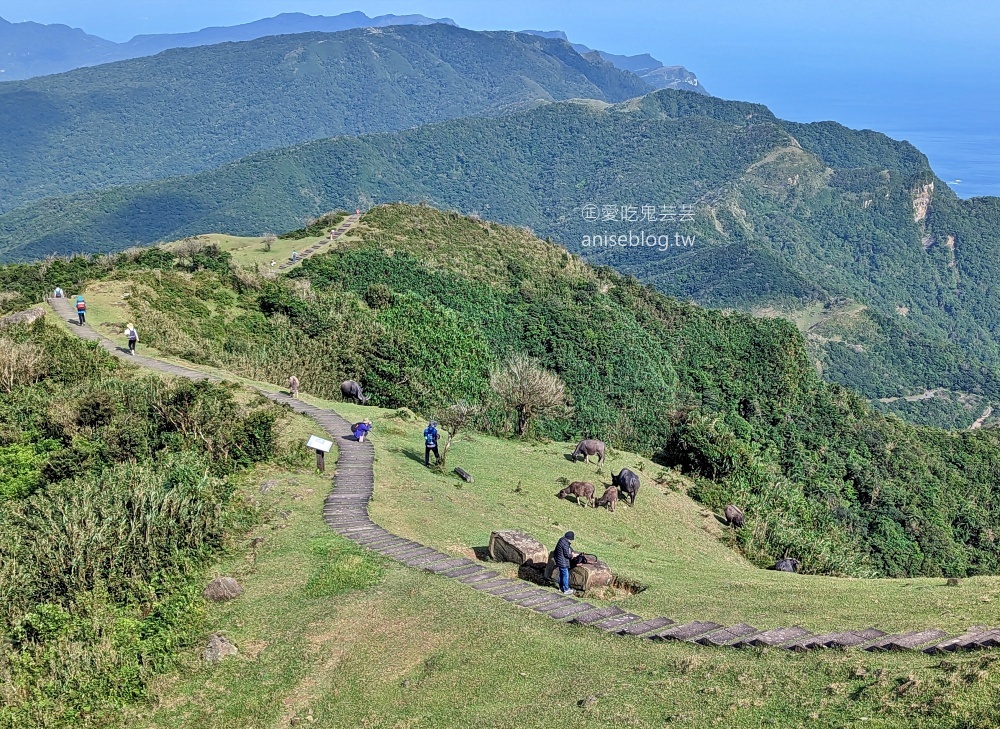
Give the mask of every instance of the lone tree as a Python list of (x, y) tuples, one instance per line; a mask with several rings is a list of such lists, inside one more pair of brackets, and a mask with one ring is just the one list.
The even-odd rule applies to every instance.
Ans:
[(517, 416), (516, 433), (522, 437), (526, 432), (530, 421), (538, 417), (551, 416), (555, 417), (568, 415), (571, 411), (563, 381), (557, 374), (546, 371), (537, 361), (522, 353), (512, 355), (503, 365), (491, 370), (490, 383), (504, 407), (515, 411)]
[(447, 431), (448, 435), (440, 460), (440, 466), (444, 468), (449, 450), (455, 438), (459, 432), (469, 426), (474, 417), (480, 412), (479, 406), (460, 399), (437, 414), (437, 422)]

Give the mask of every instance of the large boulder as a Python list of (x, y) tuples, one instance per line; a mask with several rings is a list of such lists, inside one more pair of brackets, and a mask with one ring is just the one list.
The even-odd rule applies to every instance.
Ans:
[(217, 663), (227, 657), (238, 654), (238, 649), (224, 636), (218, 634), (214, 634), (210, 637), (208, 645), (203, 652), (203, 659), (209, 663)]
[[(609, 566), (592, 555), (587, 555), (589, 561), (584, 564), (578, 564), (570, 569), (569, 581), (571, 589), (583, 592), (599, 587), (605, 587), (611, 585), (614, 578)], [(544, 578), (554, 584), (558, 584), (558, 573), (554, 559), (554, 555), (550, 555), (544, 573)]]
[(512, 530), (492, 531), (489, 544), (490, 557), (496, 561), (511, 562), (521, 565), (533, 563), (544, 564), (548, 557), (548, 550), (544, 545), (535, 539), (523, 533)]
[(202, 593), (205, 598), (218, 602), (231, 600), (242, 594), (243, 590), (242, 586), (232, 577), (217, 577), (211, 581)]
[(17, 324), (30, 324), (45, 316), (45, 310), (40, 307), (34, 307), (27, 310), (11, 314), (0, 318), (0, 330)]

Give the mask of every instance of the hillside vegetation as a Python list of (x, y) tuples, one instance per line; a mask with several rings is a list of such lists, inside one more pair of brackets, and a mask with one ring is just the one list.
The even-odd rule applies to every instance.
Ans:
[(1000, 568), (996, 550), (998, 431), (989, 429), (958, 433), (915, 427), (871, 409), (863, 399), (840, 386), (823, 384), (811, 365), (799, 334), (790, 322), (708, 310), (667, 298), (606, 268), (593, 269), (563, 250), (515, 230), (431, 209), (398, 205), (377, 208), (365, 216), (353, 242), (342, 242), (334, 253), (309, 259), (287, 276), (278, 278), (235, 267), (230, 255), (211, 245), (182, 259), (156, 249), (86, 264), (72, 262), (7, 268), (7, 288), (98, 277), (114, 330), (130, 318), (141, 324), (145, 342), (163, 352), (277, 384), (297, 373), (306, 391), (322, 396), (335, 396), (343, 379), (358, 379), (380, 406), (430, 413), (460, 397), (484, 405), (479, 427), (491, 433), (511, 433), (512, 419), (491, 399), (488, 371), (514, 352), (525, 352), (562, 377), (575, 405), (572, 417), (537, 421), (533, 435), (569, 440), (584, 436), (601, 437), (615, 447), (637, 451), (698, 478), (691, 495), (717, 510), (730, 501), (742, 505), (760, 527), (740, 533), (739, 549), (761, 567), (786, 553), (795, 553), (811, 572), (857, 575), (960, 575), (994, 573)]
[(528, 107), (539, 101), (584, 97), (614, 102), (643, 94), (650, 88), (637, 77), (598, 58), (584, 59), (565, 41), (504, 32), (479, 33), (441, 24), (274, 36), (244, 42), (168, 50), (156, 56), (118, 62), (35, 79), (0, 84), (0, 212), (43, 197), (189, 173), (212, 168), (253, 152), (331, 136), (401, 129), (457, 117), (494, 115)]
[(96, 726), (108, 724), (122, 708), (144, 696), (150, 677), (174, 667), (177, 651), (200, 641), (205, 608), (199, 595), (203, 571), (240, 534), (257, 521), (257, 510), (235, 492), (240, 481), (259, 464), (298, 455), (277, 432), (287, 417), (268, 401), (227, 386), (164, 380), (120, 364), (104, 351), (80, 341), (46, 320), (3, 329), (0, 343), (0, 576), (0, 727)]
[[(929, 423), (967, 428), (988, 405), (1000, 403), (1000, 358), (996, 287), (1000, 212), (994, 199), (960, 200), (935, 178), (923, 156), (913, 147), (873, 132), (858, 132), (830, 123), (805, 125), (782, 122), (761, 106), (664, 90), (617, 106), (578, 102), (554, 104), (502, 118), (457, 120), (392, 134), (328, 140), (259, 155), (196, 176), (44, 202), (0, 217), (0, 244), (10, 257), (37, 257), (54, 250), (106, 250), (211, 231), (250, 234), (290, 228), (331, 208), (366, 206), (368, 201), (425, 200), (512, 224), (529, 225), (596, 263), (612, 265), (669, 294), (709, 305), (757, 311), (769, 308), (797, 320), (818, 306), (824, 314), (808, 324), (808, 352), (827, 380), (846, 385), (872, 399), (892, 399), (938, 389), (964, 394), (981, 408), (943, 400), (919, 409), (888, 402), (881, 407)], [(691, 221), (590, 223), (582, 215), (586, 203), (646, 205), (695, 205)], [(635, 233), (641, 230), (671, 239), (680, 234), (696, 241), (691, 247), (583, 247), (584, 236)]]

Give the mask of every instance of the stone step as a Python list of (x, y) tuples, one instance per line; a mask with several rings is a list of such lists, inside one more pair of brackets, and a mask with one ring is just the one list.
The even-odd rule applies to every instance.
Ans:
[(949, 652), (971, 650), (981, 647), (983, 642), (995, 636), (998, 630), (980, 627), (969, 630), (965, 633), (927, 647), (923, 652), (931, 655)]
[(573, 598), (563, 597), (561, 599), (548, 603), (540, 603), (529, 608), (535, 611), (546, 614), (577, 603)]
[(641, 616), (626, 612), (620, 615), (611, 617), (592, 624), (594, 627), (607, 632), (616, 632), (625, 626), (642, 620)]
[(527, 593), (523, 596), (518, 596), (513, 602), (518, 605), (524, 607), (531, 607), (549, 602), (553, 602), (563, 597), (557, 593), (543, 590), (539, 590), (532, 593)]
[(717, 630), (726, 626), (714, 622), (698, 621), (694, 621), (688, 623), (672, 626), (662, 631), (645, 635), (646, 639), (657, 641), (668, 640), (691, 641), (696, 638), (707, 633)]
[(509, 578), (501, 578), (497, 577), (497, 579), (476, 581), (470, 584), (475, 590), (485, 591), (506, 586), (513, 586), (516, 582)]
[(674, 624), (674, 620), (664, 617), (655, 618), (632, 623), (622, 628), (618, 631), (618, 635), (629, 636), (640, 636), (646, 633), (657, 631)]
[(848, 648), (864, 644), (886, 635), (885, 632), (872, 628), (861, 630), (837, 632), (831, 632), (819, 635), (808, 636), (784, 645), (783, 647), (795, 651), (806, 651), (815, 649), (838, 648)]
[(609, 606), (595, 611), (577, 616), (568, 622), (579, 625), (589, 625), (602, 620), (620, 615), (626, 614), (626, 611), (616, 606)]
[(596, 609), (594, 605), (584, 602), (577, 602), (576, 604), (561, 608), (548, 613), (549, 617), (556, 619), (562, 620), (577, 614)]
[(870, 645), (863, 647), (867, 651), (881, 651), (910, 650), (920, 648), (931, 642), (939, 642), (949, 635), (944, 631), (937, 629), (927, 629), (891, 635), (879, 639)]
[(738, 648), (745, 647), (774, 647), (813, 635), (809, 630), (796, 626), (783, 628), (778, 628), (752, 634), (729, 643), (730, 646)]
[(471, 574), (465, 577), (457, 578), (460, 583), (471, 584), (486, 580), (491, 580), (499, 577), (498, 573), (489, 569), (485, 569), (479, 572)]
[(440, 553), (435, 550), (428, 554), (413, 558), (408, 558), (405, 563), (410, 566), (416, 567), (418, 566), (423, 567), (434, 563), (443, 561), (450, 558), (450, 555)]
[(760, 632), (757, 628), (745, 623), (741, 623), (736, 625), (728, 627), (706, 634), (694, 639), (693, 642), (707, 646), (720, 646), (725, 645), (737, 640)]
[(446, 576), (454, 578), (468, 576), (483, 571), (485, 568), (480, 565), (475, 564), (471, 564), (454, 570), (449, 571)]
[(426, 567), (423, 568), (436, 574), (446, 572), (457, 567), (472, 564), (472, 561), (465, 558), (451, 558), (442, 562), (434, 563), (424, 566)]

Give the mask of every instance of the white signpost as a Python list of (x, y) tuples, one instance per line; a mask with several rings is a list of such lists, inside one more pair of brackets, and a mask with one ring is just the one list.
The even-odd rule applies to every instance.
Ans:
[(307, 442), (307, 447), (314, 449), (317, 456), (317, 468), (321, 473), (325, 471), (325, 454), (331, 450), (333, 445), (332, 441), (327, 440), (314, 436), (310, 436)]

